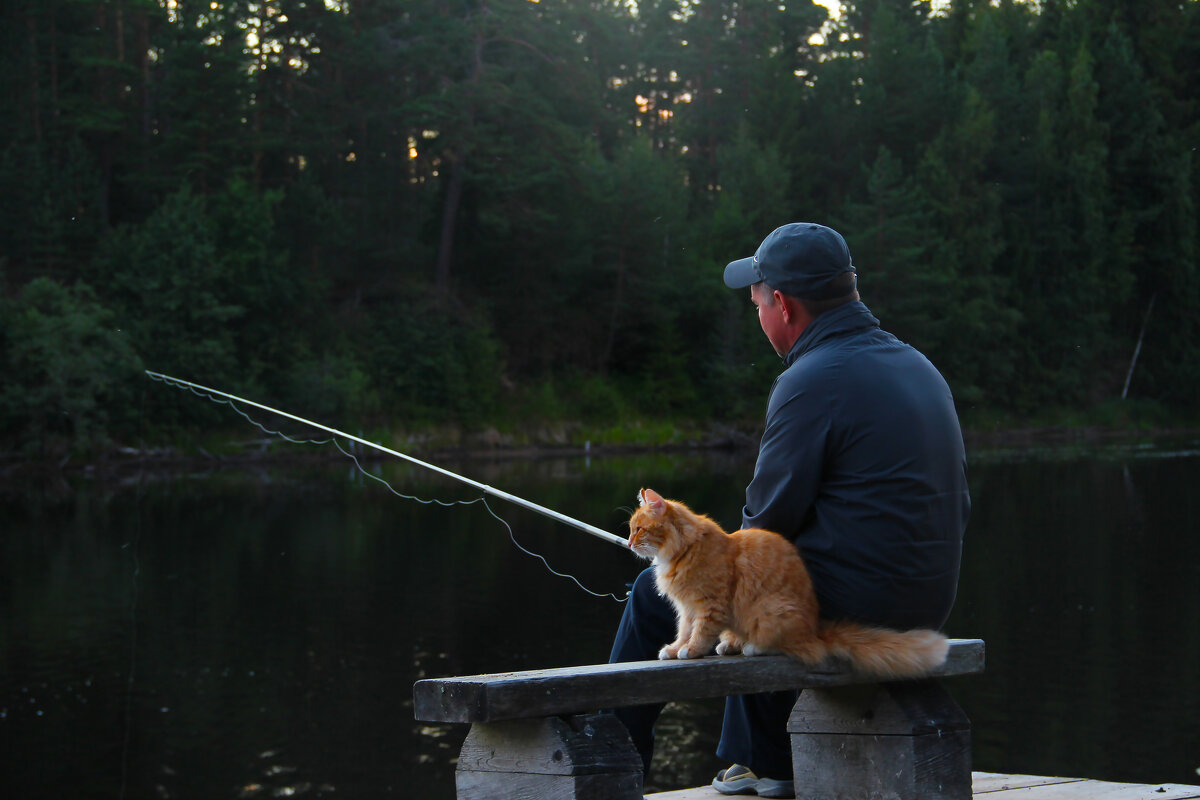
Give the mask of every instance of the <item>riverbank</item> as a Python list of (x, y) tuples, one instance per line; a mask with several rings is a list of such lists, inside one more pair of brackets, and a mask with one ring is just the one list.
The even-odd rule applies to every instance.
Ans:
[[(644, 421), (602, 428), (566, 420), (502, 431), (494, 426), (472, 431), (456, 426), (431, 426), (413, 430), (401, 429), (353, 433), (359, 438), (423, 460), (512, 459), (706, 451), (753, 452), (762, 428), (751, 422), (708, 424)], [(130, 468), (169, 468), (200, 465), (316, 461), (346, 458), (329, 438), (307, 439), (307, 434), (289, 433), (290, 439), (271, 434), (246, 439), (244, 430), (224, 429), (197, 434), (183, 431), (174, 436), (163, 435), (157, 443), (117, 443), (89, 454), (61, 454), (36, 457), (19, 454), (0, 455), (0, 476), (49, 474), (63, 472), (100, 472)], [(985, 426), (963, 426), (969, 455), (1036, 449), (1089, 450), (1097, 448), (1166, 446), (1200, 440), (1200, 424), (1156, 425), (1036, 424), (1002, 426), (993, 421)], [(366, 461), (391, 457), (360, 443), (338, 439), (347, 452)]]

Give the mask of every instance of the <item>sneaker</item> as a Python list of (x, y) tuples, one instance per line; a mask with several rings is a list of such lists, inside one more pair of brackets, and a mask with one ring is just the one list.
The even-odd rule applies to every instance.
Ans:
[(735, 764), (724, 770), (720, 771), (711, 784), (720, 794), (733, 795), (743, 795), (756, 794), (760, 797), (769, 798), (795, 798), (793, 781), (757, 777), (749, 768), (742, 765)]

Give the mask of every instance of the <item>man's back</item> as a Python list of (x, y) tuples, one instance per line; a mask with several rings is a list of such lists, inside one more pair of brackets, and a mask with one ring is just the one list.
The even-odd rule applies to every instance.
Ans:
[(816, 318), (788, 354), (789, 365), (773, 387), (755, 477), (748, 489), (743, 526), (777, 530), (797, 542), (812, 572), (825, 616), (850, 618), (898, 627), (941, 626), (953, 603), (963, 534), (969, 509), (963, 444), (951, 394), (943, 378), (922, 354), (883, 331), (865, 306), (855, 301)]

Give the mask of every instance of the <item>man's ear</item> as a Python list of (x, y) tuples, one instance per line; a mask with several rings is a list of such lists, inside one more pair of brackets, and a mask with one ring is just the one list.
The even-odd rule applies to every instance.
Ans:
[(788, 298), (777, 290), (772, 290), (773, 303), (779, 307), (785, 323), (790, 323), (792, 314), (791, 309), (788, 304)]

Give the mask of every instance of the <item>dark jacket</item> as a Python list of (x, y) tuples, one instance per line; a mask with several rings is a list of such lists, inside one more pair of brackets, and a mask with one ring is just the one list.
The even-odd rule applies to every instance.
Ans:
[(753, 481), (748, 485), (742, 525), (780, 532), (797, 543), (813, 577), (823, 617), (852, 619), (896, 627), (941, 626), (949, 614), (956, 593), (962, 542), (970, 506), (964, 445), (950, 389), (938, 371), (921, 353), (884, 331), (864, 304), (856, 302), (823, 313), (806, 329), (785, 358), (787, 366), (772, 388)]

